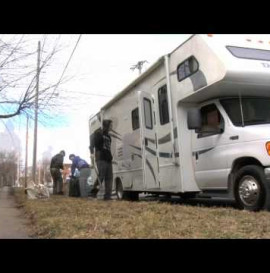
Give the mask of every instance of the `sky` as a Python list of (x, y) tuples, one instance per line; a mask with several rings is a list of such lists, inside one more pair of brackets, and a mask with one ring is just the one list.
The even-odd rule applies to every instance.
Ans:
[[(46, 126), (39, 123), (38, 130), (37, 159), (41, 159), (44, 152), (54, 155), (61, 150), (66, 150), (66, 156), (64, 162), (70, 163), (68, 156), (71, 152), (87, 160), (90, 164), (89, 143), (89, 129), (88, 125), (89, 117), (95, 113), (116, 94), (122, 90), (139, 76), (138, 69), (134, 70), (129, 69), (139, 61), (146, 60), (142, 72), (152, 65), (158, 58), (172, 51), (191, 35), (172, 35), (164, 34), (160, 35), (152, 34), (154, 35), (142, 34), (144, 35), (126, 34), (118, 35), (114, 34), (106, 35), (102, 34), (94, 35), (90, 35), (83, 34), (65, 72), (65, 77), (72, 78), (59, 88), (59, 96), (64, 97), (63, 103), (67, 102), (68, 106), (57, 112), (53, 118), (47, 122)], [(59, 42), (64, 48), (57, 56), (55, 60), (52, 64), (52, 69), (46, 75), (40, 74), (40, 82), (46, 84), (46, 79), (59, 78), (80, 35), (69, 35), (46, 35), (46, 39), (52, 43), (55, 39), (59, 39)], [(15, 128), (15, 133), (21, 138), (21, 157), (23, 158), (25, 154), (26, 132), (26, 119), (23, 115), (12, 120)], [(33, 121), (30, 121), (28, 159), (29, 165), (32, 165), (33, 145)], [(27, 35), (31, 42), (29, 47), (34, 50), (37, 46), (37, 41), (44, 41), (44, 35)], [(0, 132), (5, 130), (5, 124), (8, 120), (0, 121)], [(34, 66), (36, 63), (36, 57), (34, 56), (33, 60)]]
[[(78, 155), (90, 163), (89, 144), (89, 129), (88, 125), (89, 117), (94, 114), (115, 95), (121, 91), (134, 80), (138, 77), (138, 70), (130, 70), (132, 66), (143, 60), (147, 60), (142, 71), (143, 72), (155, 62), (160, 57), (172, 51), (191, 36), (188, 34), (153, 34), (133, 35), (125, 34), (119, 35), (113, 34), (107, 35), (101, 34), (93, 35), (83, 34), (65, 72), (65, 77), (70, 78), (58, 91), (59, 95), (62, 99), (63, 108), (52, 114), (54, 119), (48, 120), (46, 126), (40, 123), (38, 124), (38, 137), (37, 160), (41, 159), (44, 152), (53, 155), (62, 150), (66, 150), (66, 156), (64, 162), (69, 163), (68, 155), (71, 153)], [(66, 35), (46, 35), (46, 39), (52, 43), (58, 38), (59, 44), (63, 46), (63, 50), (58, 54), (51, 66), (51, 70), (45, 74), (41, 74), (41, 84), (45, 84), (48, 79), (58, 79), (63, 71), (63, 70), (80, 35)], [(23, 115), (12, 120), (14, 122), (15, 132), (21, 139), (21, 157), (24, 158), (25, 153), (26, 131), (26, 119)], [(31, 121), (29, 131), (29, 144), (28, 157), (29, 167), (32, 163), (33, 147), (33, 121)], [(30, 46), (33, 49), (37, 47), (37, 42), (44, 39), (44, 35), (28, 35), (31, 41)], [(6, 120), (0, 122), (0, 132), (4, 131)], [(270, 42), (270, 35), (260, 35), (266, 37)], [(36, 56), (32, 61), (36, 63)]]

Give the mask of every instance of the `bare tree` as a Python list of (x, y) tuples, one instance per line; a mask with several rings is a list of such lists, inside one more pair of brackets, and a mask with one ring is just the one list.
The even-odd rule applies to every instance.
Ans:
[[(35, 105), (35, 97), (37, 70), (36, 60), (37, 56), (37, 49), (35, 48), (37, 44), (30, 40), (23, 35), (17, 35), (12, 37), (0, 37), (0, 118), (10, 118), (24, 113), (33, 118), (33, 116)], [(56, 54), (61, 50), (59, 43), (60, 35), (53, 42), (49, 43), (46, 35), (44, 35), (41, 44), (41, 60), (39, 69), (40, 81), (38, 99), (38, 112), (44, 116), (48, 115), (48, 111), (57, 106), (56, 99), (58, 94), (57, 89), (58, 86), (66, 80), (64, 79), (52, 79), (56, 73), (52, 72), (48, 73), (46, 72), (53, 70), (53, 65)]]

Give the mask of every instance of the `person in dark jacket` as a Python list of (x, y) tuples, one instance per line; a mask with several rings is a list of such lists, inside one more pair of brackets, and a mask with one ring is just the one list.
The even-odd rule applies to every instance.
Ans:
[(82, 159), (74, 154), (70, 154), (69, 157), (69, 158), (72, 162), (71, 169), (71, 176), (74, 176), (75, 170), (78, 169), (80, 173), (79, 180), (80, 191), (81, 197), (88, 197), (88, 194), (86, 186), (88, 177), (90, 176), (90, 167), (88, 163), (83, 159)]
[(63, 194), (63, 180), (62, 175), (60, 170), (62, 169), (62, 170), (64, 169), (63, 164), (64, 157), (65, 155), (65, 151), (62, 150), (51, 159), (50, 169), (51, 175), (53, 179), (53, 194)]
[[(111, 143), (111, 138), (109, 132), (112, 128), (112, 120), (103, 120), (103, 128), (95, 131), (91, 138), (91, 143), (90, 147), (91, 159), (93, 165), (95, 161), (96, 162), (99, 174), (99, 179), (102, 184), (105, 180), (105, 189), (104, 200), (111, 200), (112, 184), (113, 179), (112, 164)], [(96, 180), (93, 187), (92, 193), (92, 197), (96, 197), (98, 190), (97, 188), (98, 184), (98, 180)]]

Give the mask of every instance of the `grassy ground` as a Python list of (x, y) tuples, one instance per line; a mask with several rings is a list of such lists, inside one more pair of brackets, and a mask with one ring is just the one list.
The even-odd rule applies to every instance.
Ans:
[(62, 196), (52, 196), (46, 200), (27, 200), (26, 196), (23, 191), (16, 191), (15, 196), (19, 207), (22, 207), (27, 218), (29, 218), (29, 229), (30, 235), (36, 238), (270, 238), (270, 212), (263, 211), (256, 213), (238, 210), (233, 208), (215, 207), (206, 207), (167, 203), (154, 201), (141, 201), (137, 202), (119, 201), (84, 200), (77, 198), (73, 198)]

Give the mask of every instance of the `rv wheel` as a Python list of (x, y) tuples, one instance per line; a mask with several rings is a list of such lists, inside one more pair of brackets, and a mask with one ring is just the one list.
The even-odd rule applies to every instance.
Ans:
[(125, 191), (124, 192), (122, 183), (119, 179), (116, 184), (116, 191), (117, 199), (119, 200), (123, 200), (138, 201), (139, 197), (139, 193), (137, 192), (129, 191)]
[(116, 191), (117, 199), (119, 200), (123, 200), (124, 198), (124, 194), (122, 182), (119, 180), (118, 180), (116, 184)]
[(240, 209), (245, 209), (251, 211), (259, 211), (263, 206), (265, 199), (266, 195), (264, 179), (264, 173), (262, 168), (258, 166), (254, 165), (250, 165), (243, 167), (236, 173), (235, 182), (235, 197), (237, 204)]

